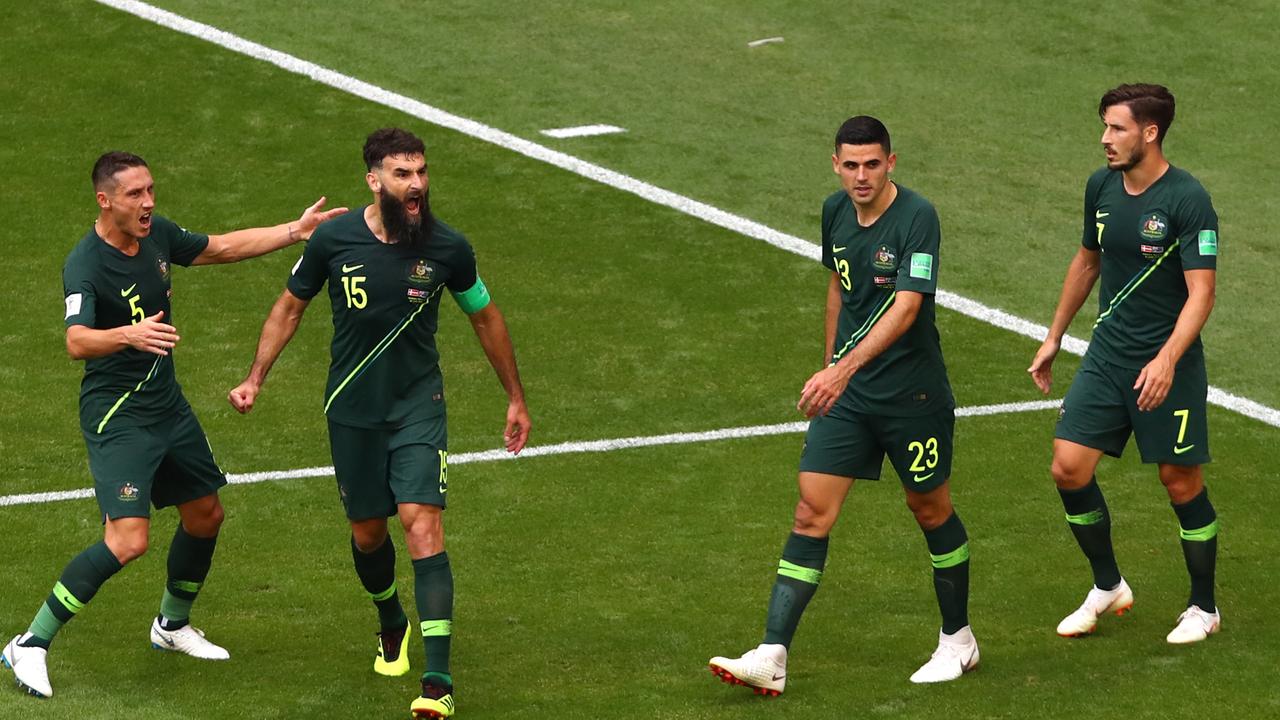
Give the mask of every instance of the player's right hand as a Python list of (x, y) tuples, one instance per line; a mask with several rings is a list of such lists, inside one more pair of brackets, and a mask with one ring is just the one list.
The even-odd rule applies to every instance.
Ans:
[(1043, 394), (1049, 394), (1052, 382), (1052, 364), (1060, 348), (1060, 342), (1050, 339), (1046, 339), (1035, 355), (1031, 364), (1027, 371), (1031, 376), (1033, 381)]
[(131, 325), (122, 327), (124, 338), (127, 344), (135, 349), (163, 356), (169, 354), (169, 350), (173, 348), (180, 339), (173, 326), (160, 322), (164, 315), (164, 311), (160, 311), (155, 314), (145, 318), (141, 321)]
[(230, 391), (228, 397), (229, 402), (239, 413), (244, 414), (249, 412), (253, 407), (257, 395), (261, 387), (247, 379), (238, 386)]

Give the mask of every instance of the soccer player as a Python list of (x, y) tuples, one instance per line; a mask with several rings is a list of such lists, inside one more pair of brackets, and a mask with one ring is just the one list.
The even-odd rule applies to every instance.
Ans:
[(1197, 643), (1218, 630), (1221, 621), (1213, 594), (1218, 522), (1203, 481), (1201, 465), (1210, 460), (1206, 414), (1207, 378), (1200, 334), (1214, 305), (1218, 220), (1208, 194), (1193, 176), (1166, 161), (1161, 144), (1174, 118), (1175, 98), (1164, 86), (1126, 83), (1103, 94), (1099, 107), (1107, 166), (1093, 173), (1085, 185), (1083, 242), (1071, 261), (1048, 335), (1028, 368), (1033, 380), (1045, 394), (1050, 391), (1052, 364), (1068, 326), (1101, 274), (1100, 309), (1089, 348), (1065, 398), (1055, 432), (1052, 474), (1065, 509), (1067, 523), (1092, 567), (1094, 585), (1079, 608), (1059, 622), (1057, 634), (1073, 638), (1092, 632), (1101, 614), (1122, 614), (1133, 605), (1133, 593), (1120, 573), (1112, 546), (1110, 513), (1094, 474), (1103, 452), (1119, 458), (1132, 432), (1144, 463), (1155, 463), (1180, 525), (1181, 542), (1191, 582), (1190, 599), (1166, 640), (1173, 644)]
[(228, 263), (259, 256), (307, 238), (320, 223), (347, 211), (342, 208), (322, 212), (323, 197), (291, 223), (209, 236), (189, 231), (154, 213), (156, 199), (152, 175), (144, 159), (126, 152), (108, 152), (97, 160), (91, 173), (99, 213), (94, 225), (67, 257), (63, 273), (67, 353), (86, 363), (80, 395), (80, 420), (104, 528), (104, 538), (72, 559), (27, 629), (4, 646), (0, 660), (14, 672), (18, 685), (32, 695), (48, 698), (53, 694), (47, 671), (47, 651), (60, 628), (82, 610), (111, 576), (148, 549), (150, 507), (176, 506), (181, 519), (169, 551), (167, 584), (149, 635), (153, 646), (207, 660), (228, 660), (229, 652), (207, 640), (189, 621), (189, 613), (209, 571), (223, 514), (217, 491), (226, 483), (204, 434), (175, 377), (173, 350), (180, 339), (171, 316), (171, 266)]
[(415, 574), (415, 597), (426, 656), (421, 695), (410, 704), (413, 717), (448, 717), (454, 713), (449, 657), (452, 622), (453, 577), (444, 545), (442, 518), (447, 492), (447, 440), (444, 390), (435, 341), (441, 293), (447, 289), (465, 313), (509, 398), (504, 435), (506, 450), (517, 454), (526, 444), (531, 424), (511, 342), (503, 316), (477, 273), (474, 251), (463, 235), (431, 215), (424, 144), (416, 135), (400, 129), (381, 129), (368, 136), (363, 152), (373, 203), (317, 231), (264, 324), (255, 359), (246, 379), (229, 393), (229, 401), (241, 413), (250, 411), (270, 368), (294, 333), (308, 304), (328, 280), (334, 327), (330, 371), (324, 400), (337, 485), (352, 531), (352, 551), (356, 572), (377, 610), (381, 629), (374, 671), (394, 677), (409, 672), (407, 621), (396, 588), (394, 546), (388, 536), (387, 517), (399, 515)]
[(826, 306), (824, 360), (828, 365), (805, 382), (798, 406), (811, 420), (801, 454), (793, 529), (784, 546), (770, 600), (763, 643), (738, 658), (713, 657), (709, 669), (727, 683), (751, 686), (757, 694), (778, 695), (784, 690), (788, 650), (802, 614), (822, 578), (829, 535), (855, 478), (878, 479), (886, 453), (904, 487), (907, 503), (924, 534), (932, 562), (935, 593), (943, 619), (936, 652), (910, 678), (913, 683), (952, 681), (978, 665), (979, 651), (968, 621), (969, 550), (965, 528), (953, 508), (949, 490), (955, 405), (945, 368), (934, 317), (940, 231), (937, 212), (925, 198), (889, 178), (896, 162), (886, 127), (873, 117), (859, 116), (847, 120), (836, 133), (833, 166), (843, 188), (825, 200), (822, 213), (822, 263), (831, 270)]

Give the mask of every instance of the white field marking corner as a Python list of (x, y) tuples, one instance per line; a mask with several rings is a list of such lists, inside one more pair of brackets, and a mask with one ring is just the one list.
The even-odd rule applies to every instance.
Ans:
[[(480, 123), (451, 113), (210, 26), (135, 0), (95, 0), (100, 3), (168, 28), (203, 40), (243, 55), (267, 62), (287, 71), (418, 118), (424, 121), (488, 142), (634, 195), (798, 255), (816, 260), (820, 259), (821, 248), (812, 242), (775, 230), (762, 224)], [(1049, 328), (971, 299), (940, 289), (935, 297), (938, 305), (997, 327), (1041, 341)], [(1209, 402), (1280, 428), (1280, 411), (1211, 386), (1209, 393)], [(1087, 341), (1066, 335), (1062, 348), (1075, 355), (1083, 355)]]
[[(518, 459), (569, 454), (609, 452), (619, 450), (769, 436), (805, 432), (808, 422), (799, 422), (717, 429), (709, 431), (674, 433), (651, 436), (640, 436), (591, 441), (577, 441), (524, 448)], [(333, 466), (280, 471), (269, 471), (227, 475), (229, 484), (250, 484), (268, 481), (333, 476)], [(1062, 400), (1047, 400), (964, 407), (956, 409), (956, 417), (967, 417), (1038, 411), (1057, 408)], [(48, 503), (94, 497), (93, 488), (0, 496), (0, 507)], [(511, 460), (518, 458), (502, 449), (479, 451), (449, 456), (450, 465)]]

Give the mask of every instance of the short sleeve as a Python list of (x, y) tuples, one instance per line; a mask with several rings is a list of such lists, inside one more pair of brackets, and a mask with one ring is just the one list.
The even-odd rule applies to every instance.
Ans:
[(82, 325), (92, 328), (96, 321), (96, 297), (94, 287), (84, 266), (73, 258), (69, 258), (63, 270), (64, 300), (64, 326)]
[(451, 263), (449, 276), (446, 281), (446, 287), (453, 293), (464, 293), (472, 288), (476, 284), (478, 277), (477, 263), (474, 250), (470, 244), (463, 240), (453, 258)]
[(158, 236), (162, 233), (167, 240), (169, 257), (170, 262), (186, 267), (191, 265), (194, 261), (207, 247), (209, 243), (208, 235), (192, 232), (163, 217), (156, 216), (153, 220), (154, 225), (152, 236)]
[(1098, 239), (1096, 211), (1096, 199), (1100, 184), (1097, 173), (1088, 180), (1084, 193), (1082, 234), (1081, 244), (1085, 249), (1096, 252), (1100, 250)]
[(321, 291), (329, 275), (329, 244), (323, 231), (323, 224), (307, 243), (301, 258), (294, 265), (287, 283), (287, 290), (301, 300), (310, 300)]
[(910, 291), (933, 295), (937, 290), (938, 258), (940, 243), (940, 223), (935, 209), (930, 205), (925, 205), (918, 210), (910, 223), (906, 239), (903, 244), (896, 282), (896, 290), (901, 291)]
[(1218, 252), (1218, 235), (1219, 223), (1209, 195), (1202, 187), (1197, 186), (1194, 192), (1188, 193), (1176, 208), (1175, 222), (1179, 232), (1180, 256), (1184, 270), (1199, 269), (1208, 269), (1215, 270)]
[(835, 262), (833, 254), (831, 233), (835, 214), (835, 206), (829, 198), (823, 205), (822, 209), (821, 226), (821, 263), (826, 267), (834, 272), (836, 271)]

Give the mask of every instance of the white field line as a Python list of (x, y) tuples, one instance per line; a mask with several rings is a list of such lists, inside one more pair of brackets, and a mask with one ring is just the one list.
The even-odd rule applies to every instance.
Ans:
[(748, 42), (746, 47), (754, 48), (770, 44), (783, 43), (784, 41), (784, 37), (778, 36), (776, 37), (769, 37)]
[(626, 132), (625, 128), (604, 124), (589, 125), (541, 130), (543, 135), (559, 139), (583, 137)]
[[(95, 0), (101, 3), (165, 27), (209, 42), (243, 55), (264, 61), (290, 72), (421, 119), (566, 170), (743, 235), (810, 259), (819, 260), (821, 251), (818, 245), (748, 219), (480, 123), (451, 113), (215, 28), (135, 0)], [(1047, 327), (947, 291), (939, 290), (936, 299), (938, 305), (997, 327), (1040, 341), (1047, 335)], [(1211, 386), (1209, 393), (1209, 402), (1280, 428), (1280, 411)], [(1082, 356), (1088, 342), (1068, 335), (1063, 342), (1063, 350)]]
[[(618, 450), (768, 436), (805, 432), (808, 422), (798, 422), (730, 428), (699, 432), (690, 432), (589, 441), (579, 441), (528, 447), (519, 455), (519, 459), (568, 454), (612, 452)], [(333, 466), (326, 466), (280, 471), (270, 471), (226, 475), (230, 484), (252, 484), (266, 481), (333, 476)], [(956, 417), (967, 417), (1038, 411), (1057, 408), (1062, 400), (1048, 400), (957, 408)], [(47, 503), (94, 497), (93, 488), (73, 490), (0, 496), (0, 507)], [(449, 465), (518, 459), (501, 448), (484, 451), (456, 454), (449, 457)]]

